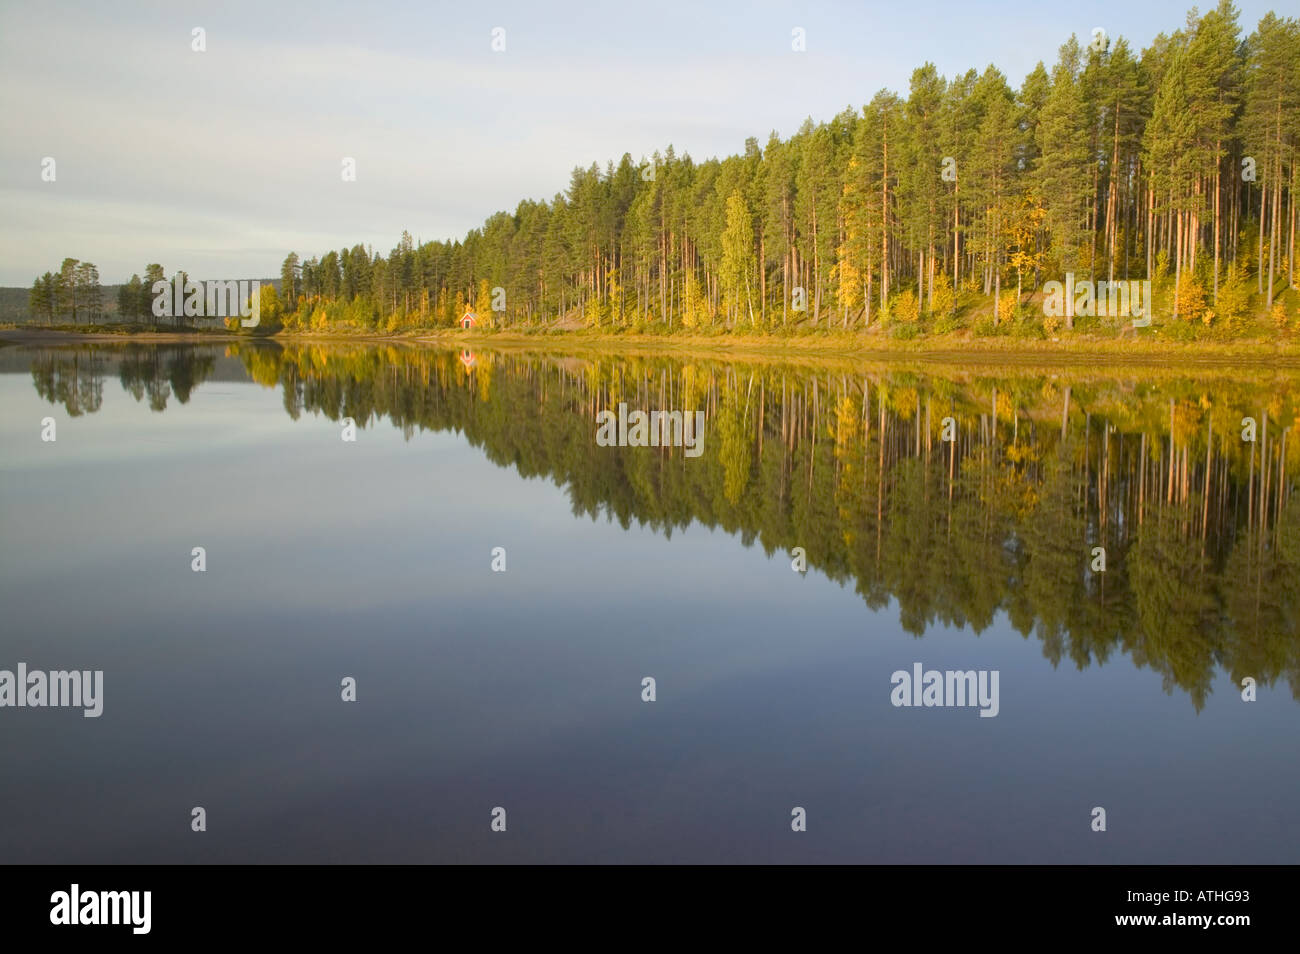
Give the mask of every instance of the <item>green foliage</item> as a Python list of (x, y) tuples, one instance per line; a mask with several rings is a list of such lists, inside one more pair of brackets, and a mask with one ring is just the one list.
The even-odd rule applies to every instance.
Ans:
[(1220, 284), (1218, 299), (1214, 305), (1214, 309), (1219, 319), (1233, 329), (1240, 327), (1245, 321), (1250, 312), (1253, 294), (1247, 279), (1244, 267), (1238, 262), (1233, 262), (1229, 267), (1224, 281)]
[(1158, 336), (1164, 340), (1182, 342), (1192, 342), (1198, 337), (1198, 324), (1180, 319), (1175, 321), (1171, 319), (1160, 324), (1157, 330)]
[(962, 327), (960, 320), (952, 314), (946, 314), (934, 321), (931, 330), (936, 335), (948, 334), (958, 330)]
[(1047, 338), (1047, 333), (1041, 323), (1033, 320), (1031, 316), (1025, 315), (1018, 320), (1009, 324), (1011, 337), (1023, 340), (1043, 340)]

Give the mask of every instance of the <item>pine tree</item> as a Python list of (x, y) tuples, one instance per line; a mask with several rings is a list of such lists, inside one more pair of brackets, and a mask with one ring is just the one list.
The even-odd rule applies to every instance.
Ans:
[[(1080, 54), (1077, 39), (1073, 36), (1061, 47), (1058, 63), (1051, 73), (1051, 89), (1041, 111), (1036, 137), (1038, 156), (1036, 170), (1037, 185), (1046, 210), (1045, 225), (1051, 236), (1051, 255), (1063, 273), (1079, 269), (1082, 233), (1083, 205), (1087, 188), (1088, 132), (1083, 123), (1083, 103), (1078, 79)], [(1066, 327), (1073, 327), (1073, 307), (1066, 307)]]

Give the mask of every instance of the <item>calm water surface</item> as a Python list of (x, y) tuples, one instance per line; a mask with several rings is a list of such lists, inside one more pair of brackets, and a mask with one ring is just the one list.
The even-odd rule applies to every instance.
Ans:
[[(104, 670), (103, 716), (88, 720), (76, 709), (0, 708), (0, 862), (1230, 862), (1300, 862), (1300, 377), (1284, 372), (975, 371), (843, 365), (796, 365), (242, 344), (237, 346), (7, 348), (0, 352), (0, 668)], [(705, 411), (703, 450), (596, 446), (596, 413), (624, 402), (632, 408)], [(999, 672), (997, 717), (970, 707), (895, 707), (890, 674), (924, 668)], [(207, 832), (190, 831), (192, 807), (207, 809)], [(507, 832), (489, 830), (494, 807), (507, 809)], [(791, 831), (793, 807), (807, 809), (807, 832)], [(356, 678), (357, 702), (341, 701), (340, 681)], [(207, 572), (190, 570), (195, 546), (206, 548)], [(1244, 416), (1258, 422), (1256, 443), (1241, 440)], [(1095, 806), (1106, 808), (1107, 831), (1090, 830)], [(506, 549), (506, 572), (492, 572), (493, 547)], [(55, 419), (57, 441), (40, 440), (44, 417)], [(656, 701), (641, 701), (645, 676), (656, 679)], [(806, 553), (807, 573), (792, 570), (793, 548)], [(1245, 677), (1256, 681), (1257, 701), (1240, 698)]]

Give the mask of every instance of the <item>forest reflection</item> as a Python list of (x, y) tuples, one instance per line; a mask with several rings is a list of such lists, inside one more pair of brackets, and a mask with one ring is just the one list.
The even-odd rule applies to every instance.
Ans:
[[(388, 419), (409, 438), (421, 430), (459, 432), (497, 464), (565, 486), (575, 514), (647, 525), (667, 535), (694, 522), (729, 532), (789, 562), (791, 548), (804, 547), (809, 568), (854, 589), (873, 610), (896, 601), (902, 627), (918, 637), (939, 623), (983, 632), (1002, 611), (1017, 631), (1040, 642), (1046, 658), (1084, 668), (1122, 655), (1161, 674), (1166, 692), (1184, 691), (1199, 710), (1221, 666), (1238, 686), (1249, 676), (1263, 687), (1283, 681), (1300, 700), (1300, 507), (1294, 499), (1300, 462), (1300, 378), (1294, 372), (1011, 370), (996, 374), (941, 368), (731, 362), (632, 356), (569, 357), (509, 352), (468, 353), (392, 346), (327, 346), (242, 342), (224, 348), (120, 346), (41, 351), (32, 356), (31, 372), (38, 394), (75, 415), (99, 410), (104, 378), (115, 373), (127, 393), (161, 412), (172, 395), (181, 403), (223, 363), (281, 394), (287, 414), (353, 418), (360, 428)], [(680, 448), (597, 447), (595, 414), (622, 403), (644, 410), (705, 411), (703, 455), (690, 460)], [(1255, 441), (1243, 440), (1244, 418), (1255, 423)]]
[(34, 352), (29, 366), (37, 393), (51, 403), (62, 405), (71, 418), (100, 410), (103, 398), (103, 381), (106, 376), (116, 374), (125, 390), (139, 402), (148, 397), (148, 406), (155, 411), (165, 410), (172, 395), (182, 404), (187, 404), (194, 389), (211, 375), (221, 350), (179, 345), (175, 346), (120, 346), (44, 349)]

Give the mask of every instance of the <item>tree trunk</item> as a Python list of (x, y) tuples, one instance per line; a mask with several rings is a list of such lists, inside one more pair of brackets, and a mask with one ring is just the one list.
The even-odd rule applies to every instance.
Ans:
[(1268, 191), (1268, 177), (1266, 172), (1261, 182), (1261, 194), (1258, 218), (1257, 272), (1257, 293), (1262, 295), (1264, 290), (1263, 283), (1263, 251), (1265, 208)]
[(1183, 253), (1183, 217), (1180, 210), (1176, 215), (1176, 259), (1173, 316), (1175, 320), (1179, 318), (1179, 293), (1180, 289)]
[(1281, 166), (1282, 156), (1280, 134), (1280, 127), (1281, 121), (1279, 100), (1276, 130), (1274, 174), (1273, 205), (1271, 213), (1269, 259), (1269, 273), (1266, 303), (1268, 307), (1272, 308), (1275, 269), (1276, 251), (1279, 238), (1279, 212), (1281, 185)]
[(1215, 154), (1216, 158), (1214, 208), (1214, 260), (1213, 303), (1217, 305), (1220, 269), (1220, 205), (1221, 183), (1221, 168), (1222, 164), (1220, 154), (1221, 142), (1216, 140)]
[(1108, 282), (1114, 282), (1114, 265), (1117, 229), (1115, 220), (1117, 205), (1117, 181), (1119, 110), (1117, 103), (1114, 126), (1113, 150), (1109, 175), (1108, 196), (1106, 212), (1106, 222), (1108, 270)]
[(883, 156), (881, 225), (882, 245), (882, 252), (881, 313), (882, 317), (888, 317), (889, 257), (888, 216), (888, 153), (887, 120), (883, 130)]

